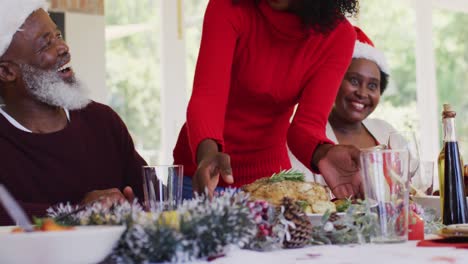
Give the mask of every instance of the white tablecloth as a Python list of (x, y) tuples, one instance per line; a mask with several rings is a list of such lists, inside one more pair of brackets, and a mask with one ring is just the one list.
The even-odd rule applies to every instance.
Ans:
[(315, 246), (299, 249), (281, 250), (270, 252), (258, 252), (246, 250), (233, 250), (227, 253), (226, 257), (221, 258), (209, 263), (230, 264), (234, 264), (265, 263), (270, 264), (309, 263), (332, 264), (385, 264), (389, 263), (406, 264), (432, 263), (459, 264), (468, 264), (468, 249), (462, 249), (435, 247), (416, 247), (416, 242), (410, 240), (409, 242), (398, 244), (368, 244), (364, 245), (328, 246)]

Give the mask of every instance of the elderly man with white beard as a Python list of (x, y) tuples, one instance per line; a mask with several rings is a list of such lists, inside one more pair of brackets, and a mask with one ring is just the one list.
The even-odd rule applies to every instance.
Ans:
[[(142, 198), (142, 185), (141, 166), (146, 164), (135, 150), (131, 137), (124, 123), (110, 107), (88, 100), (85, 87), (74, 74), (69, 49), (57, 27), (49, 17), (45, 0), (0, 0), (0, 16), (2, 20), (0, 24), (0, 96), (4, 104), (0, 108), (0, 182), (6, 186), (30, 216), (44, 216), (47, 208), (57, 203), (68, 202), (79, 204), (101, 201), (133, 200), (135, 196)], [(0, 208), (0, 225), (12, 223), (4, 211)]]

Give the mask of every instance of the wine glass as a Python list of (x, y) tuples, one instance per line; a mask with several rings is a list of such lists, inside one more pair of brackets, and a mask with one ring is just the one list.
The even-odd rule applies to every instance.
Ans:
[(428, 195), (432, 195), (433, 190), (434, 176), (434, 172), (435, 162), (433, 161), (424, 161), (420, 161), (419, 169), (415, 176), (412, 179), (411, 183), (413, 188), (415, 188), (416, 194), (420, 195), (421, 196)]
[(395, 131), (390, 133), (388, 139), (387, 144), (388, 148), (393, 149), (404, 149), (408, 150), (409, 156), (409, 167), (408, 165), (409, 175), (411, 180), (418, 170), (420, 165), (419, 150), (419, 145), (414, 132), (412, 131)]

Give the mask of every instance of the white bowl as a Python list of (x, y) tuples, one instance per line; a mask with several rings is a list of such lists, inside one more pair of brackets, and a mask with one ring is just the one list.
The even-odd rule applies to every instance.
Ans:
[[(440, 201), (440, 197), (438, 196), (423, 196), (417, 197), (419, 196), (413, 196), (412, 198), (414, 202), (415, 202), (420, 205), (424, 208), (431, 208), (435, 210), (437, 218), (438, 217), (440, 217), (441, 207)], [(468, 196), (467, 198), (466, 197), (468, 203)]]
[(77, 227), (73, 230), (63, 231), (58, 231), (22, 233), (11, 233), (12, 227), (4, 227), (0, 228), (0, 263), (17, 264), (31, 263), (46, 264), (58, 264), (67, 263), (72, 264), (77, 263), (84, 264), (97, 263), (105, 259), (111, 252), (122, 234), (125, 230), (125, 226), (84, 226)]
[[(313, 213), (315, 214), (308, 213), (307, 215), (309, 218), (311, 222), (312, 226), (317, 226), (322, 224), (322, 220), (323, 214), (319, 214)], [(340, 218), (346, 214), (343, 212), (337, 213), (337, 214)]]

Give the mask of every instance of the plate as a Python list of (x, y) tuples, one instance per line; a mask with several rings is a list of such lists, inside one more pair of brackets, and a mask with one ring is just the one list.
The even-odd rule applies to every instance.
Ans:
[(453, 224), (455, 225), (450, 225), (444, 228), (443, 228), (439, 231), (439, 235), (445, 238), (464, 238), (468, 239), (468, 224)]
[(111, 252), (125, 230), (125, 226), (84, 226), (66, 231), (19, 233), (10, 233), (14, 227), (0, 227), (0, 263), (18, 264), (21, 263), (46, 263), (50, 264), (69, 263), (74, 264), (97, 263), (105, 259)]
[[(313, 226), (317, 226), (322, 224), (322, 220), (323, 214), (307, 213), (306, 215), (308, 216), (311, 221), (311, 223)], [(343, 212), (337, 213), (337, 214), (340, 218), (346, 214)]]

